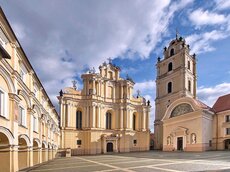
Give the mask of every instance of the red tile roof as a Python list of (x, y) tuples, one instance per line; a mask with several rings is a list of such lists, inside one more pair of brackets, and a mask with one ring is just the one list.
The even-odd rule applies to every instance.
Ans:
[(228, 94), (223, 96), (222, 96), (218, 98), (216, 102), (213, 106), (213, 108), (216, 113), (219, 112), (227, 110), (230, 110), (230, 94)]

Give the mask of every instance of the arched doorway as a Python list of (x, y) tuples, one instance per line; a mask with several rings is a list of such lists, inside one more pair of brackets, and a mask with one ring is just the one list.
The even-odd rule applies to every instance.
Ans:
[(224, 141), (225, 145), (225, 149), (227, 150), (230, 150), (230, 139), (228, 139)]
[(0, 154), (1, 170), (4, 171), (10, 171), (10, 158), (9, 141), (8, 137), (3, 133), (0, 132)]
[(34, 140), (33, 143), (33, 165), (35, 165), (39, 163), (39, 149), (38, 142)]
[(113, 152), (113, 143), (109, 142), (108, 144), (107, 142), (107, 152)]
[(28, 146), (26, 141), (25, 138), (19, 137), (18, 144), (19, 148), (18, 146), (18, 167), (20, 169), (18, 170), (23, 169), (29, 166), (28, 155)]

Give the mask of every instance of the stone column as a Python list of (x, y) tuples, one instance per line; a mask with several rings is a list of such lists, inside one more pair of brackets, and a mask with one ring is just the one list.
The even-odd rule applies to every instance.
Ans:
[(146, 113), (146, 130), (149, 130), (149, 110), (147, 110)]
[(94, 128), (95, 128), (96, 118), (96, 112), (95, 108), (96, 108), (94, 104), (93, 103), (92, 108), (91, 113), (92, 111), (91, 118), (92, 116), (90, 123), (91, 121), (91, 126), (89, 127)]
[(95, 95), (96, 89), (95, 84), (95, 80), (93, 78), (93, 95)]
[(63, 119), (63, 126), (61, 127), (66, 127), (65, 123), (66, 125), (66, 106), (67, 105), (63, 104), (63, 111), (62, 115)]
[(121, 85), (120, 88), (121, 90), (120, 95), (120, 99), (123, 99), (123, 85)]
[(102, 107), (98, 106), (98, 111), (97, 116), (98, 114), (97, 121), (97, 127), (100, 128), (101, 128), (101, 108)]
[(128, 129), (130, 129), (130, 109), (127, 109), (127, 116), (126, 114), (127, 118), (127, 121), (126, 122), (128, 123), (126, 124)]
[(28, 162), (30, 168), (31, 167), (33, 166), (33, 147), (31, 146), (29, 147), (28, 148), (28, 153), (29, 157), (28, 155), (29, 163)]
[(14, 172), (18, 171), (18, 146), (11, 146), (10, 149), (10, 172)]
[(104, 81), (104, 95), (105, 101), (107, 96), (106, 93), (107, 93), (106, 88), (106, 84), (107, 86), (106, 81)]
[(123, 129), (124, 126), (122, 125), (124, 125), (123, 122), (124, 121), (123, 117), (124, 119), (123, 112), (124, 111), (123, 108), (120, 108), (120, 121), (119, 119), (120, 125), (119, 124), (120, 129)]
[(124, 109), (124, 113), (123, 116), (124, 114), (124, 119), (123, 123), (124, 129), (127, 129), (127, 108)]
[(142, 129), (145, 130), (146, 128), (146, 112), (147, 111), (143, 110), (143, 114), (142, 123)]

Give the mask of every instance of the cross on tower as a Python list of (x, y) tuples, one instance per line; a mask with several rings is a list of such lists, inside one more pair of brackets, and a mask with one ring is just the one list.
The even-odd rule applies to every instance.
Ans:
[(77, 87), (77, 81), (75, 80), (72, 81), (73, 87), (76, 91)]
[(110, 65), (111, 63), (112, 65), (112, 58), (111, 57), (107, 58), (107, 59)]

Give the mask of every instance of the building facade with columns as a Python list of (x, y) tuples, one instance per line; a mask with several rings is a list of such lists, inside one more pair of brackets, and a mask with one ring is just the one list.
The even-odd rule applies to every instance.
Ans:
[(154, 128), (155, 144), (154, 143), (155, 149), (160, 149), (166, 151), (177, 151), (175, 150), (192, 151), (221, 150), (230, 149), (230, 119), (229, 113), (230, 107), (230, 95), (223, 101), (218, 100), (216, 104), (211, 108), (197, 99), (196, 92), (197, 87), (196, 86), (197, 75), (196, 68), (196, 56), (189, 53), (189, 45), (187, 45), (184, 38), (176, 36), (176, 38), (170, 42), (169, 46), (164, 48), (164, 59), (158, 58), (157, 66), (156, 93), (156, 97), (155, 104), (156, 106)]
[(13, 172), (53, 159), (59, 146), (59, 142), (60, 132), (59, 133), (58, 115), (45, 90), (31, 65), (14, 33), (3, 12), (0, 8), (0, 153), (1, 171), (8, 172), (8, 171)]
[(149, 136), (150, 132), (149, 127), (149, 121), (150, 101), (146, 102), (144, 98), (139, 95), (137, 97), (133, 97), (133, 89), (134, 83), (131, 78), (128, 77), (125, 79), (120, 78), (120, 68), (110, 63), (104, 63), (99, 68), (100, 72), (97, 73), (93, 70), (81, 76), (83, 80), (83, 90), (78, 90), (75, 85), (72, 87), (64, 88), (60, 93), (59, 99), (61, 119), (60, 123), (61, 129), (61, 148), (65, 149), (70, 147), (72, 155), (95, 154), (99, 154), (111, 152), (149, 151)]

